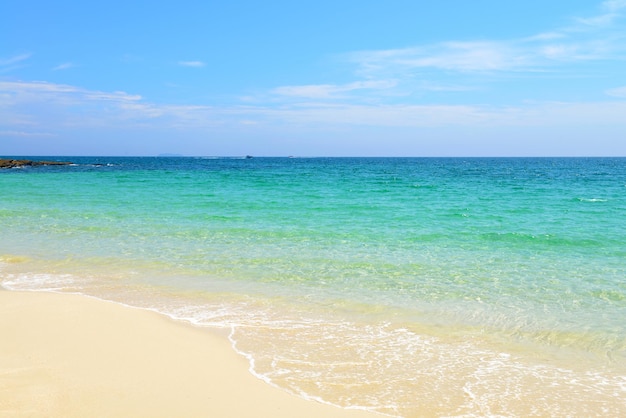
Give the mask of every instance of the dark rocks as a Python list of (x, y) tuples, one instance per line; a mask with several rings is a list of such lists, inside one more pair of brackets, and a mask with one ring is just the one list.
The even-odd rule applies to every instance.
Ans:
[(5, 168), (17, 168), (27, 166), (36, 166), (57, 165), (69, 165), (73, 163), (69, 162), (49, 161), (18, 160), (11, 159), (0, 159), (0, 169)]

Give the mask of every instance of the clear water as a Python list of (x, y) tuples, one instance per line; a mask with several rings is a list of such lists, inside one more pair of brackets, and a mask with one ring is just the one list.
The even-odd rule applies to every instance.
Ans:
[(230, 329), (233, 346), (250, 360), (253, 374), (298, 395), (347, 407), (364, 408), (395, 416), (626, 416), (626, 159), (616, 158), (471, 158), (308, 158), (106, 158), (66, 157), (76, 165), (0, 170), (0, 283), (7, 289), (48, 290), (82, 293), (158, 311), (193, 324)]

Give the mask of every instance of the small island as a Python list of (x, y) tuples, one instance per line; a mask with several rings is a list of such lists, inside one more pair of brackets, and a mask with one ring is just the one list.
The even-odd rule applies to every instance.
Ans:
[(26, 166), (36, 166), (59, 165), (71, 165), (71, 162), (47, 161), (20, 160), (10, 159), (4, 159), (0, 158), (0, 169), (7, 168), (18, 168)]

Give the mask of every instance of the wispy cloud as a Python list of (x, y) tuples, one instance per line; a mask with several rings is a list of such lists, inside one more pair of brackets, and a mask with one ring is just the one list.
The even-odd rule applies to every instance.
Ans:
[(626, 60), (626, 30), (616, 22), (626, 13), (626, 0), (610, 0), (601, 3), (598, 14), (593, 16), (572, 18), (569, 24), (562, 27), (551, 28), (539, 33), (513, 39), (471, 40), (453, 40), (393, 49), (356, 51), (345, 54), (344, 59), (353, 66), (353, 76), (355, 81), (342, 84), (309, 84), (281, 86), (270, 90), (270, 94), (278, 100), (310, 100), (319, 101), (344, 99), (352, 104), (359, 100), (378, 100), (386, 102), (395, 98), (420, 97), (427, 93), (439, 92), (458, 93), (488, 88), (490, 80), (506, 77), (535, 77), (574, 69), (580, 64), (603, 60)]
[(179, 60), (178, 65), (186, 67), (192, 67), (197, 68), (204, 67), (206, 64), (204, 62), (200, 61), (180, 61)]
[[(101, 126), (111, 122), (110, 118), (119, 119), (123, 112), (123, 105), (139, 102), (142, 96), (128, 94), (124, 92), (107, 92), (84, 89), (69, 85), (43, 82), (0, 81), (0, 106), (3, 110), (0, 114), (0, 128), (4, 127), (11, 131), (37, 132), (43, 128), (47, 130), (52, 126), (75, 126), (92, 124)], [(23, 130), (26, 126), (30, 130)]]
[(395, 86), (397, 82), (390, 80), (380, 80), (376, 81), (369, 80), (365, 81), (359, 81), (342, 85), (334, 85), (330, 84), (314, 85), (288, 86), (277, 87), (271, 93), (282, 96), (319, 99), (329, 99), (342, 97), (342, 94), (359, 90), (378, 90), (387, 89)]
[(66, 70), (74, 67), (76, 66), (74, 64), (70, 62), (66, 62), (58, 65), (52, 68), (53, 72), (54, 71)]
[(0, 58), (0, 73), (7, 73), (14, 70), (22, 67), (24, 61), (28, 60), (33, 54), (28, 53), (24, 53), (7, 58)]
[(607, 95), (615, 97), (626, 98), (626, 86), (622, 86), (624, 87), (620, 87), (607, 90), (606, 93)]
[[(145, 100), (140, 96), (119, 91), (110, 92), (85, 89), (69, 85), (44, 82), (22, 82), (0, 81), (0, 115), (0, 128), (5, 127), (12, 131), (18, 131), (17, 127), (29, 127), (29, 129), (40, 129), (45, 126), (68, 127), (97, 127), (124, 126), (128, 128), (135, 126), (151, 126), (155, 128), (164, 127), (172, 128), (214, 125), (216, 120), (215, 112), (211, 107), (195, 105), (175, 105), (151, 103)], [(230, 118), (235, 112), (231, 109), (222, 111), (222, 118)]]
[(583, 34), (563, 30), (558, 32), (548, 32), (520, 39), (483, 41), (451, 41), (400, 49), (355, 52), (349, 55), (349, 60), (357, 65), (359, 75), (370, 77), (392, 74), (397, 77), (401, 74), (423, 70), (439, 70), (463, 73), (517, 72), (539, 71), (553, 68), (564, 62), (571, 63), (590, 60), (610, 58), (626, 50), (620, 36), (611, 37), (604, 33), (596, 35), (587, 33)]
[(47, 132), (35, 132), (15, 131), (0, 131), (0, 137), (4, 136), (9, 137), (55, 137), (59, 135)]
[(0, 66), (8, 66), (13, 65), (22, 61), (26, 60), (31, 57), (32, 54), (28, 53), (25, 53), (8, 58), (0, 59)]
[(390, 71), (394, 74), (404, 73), (408, 70), (431, 68), (441, 70), (451, 70), (463, 72), (512, 70), (533, 65), (533, 61), (531, 56), (511, 42), (483, 41), (454, 41), (428, 45), (399, 49), (357, 52), (350, 55), (350, 59), (358, 65), (361, 74), (370, 75)]
[[(530, 129), (534, 127), (557, 127), (622, 126), (626, 127), (623, 116), (626, 112), (626, 99), (594, 103), (562, 102), (539, 102), (513, 106), (386, 104), (366, 103), (356, 104), (333, 101), (304, 101), (274, 105), (223, 106), (219, 107), (196, 105), (175, 105), (149, 102), (140, 96), (121, 92), (94, 91), (63, 84), (24, 82), (0, 82), (0, 133), (7, 137), (40, 137), (64, 136), (69, 132), (97, 132), (99, 136), (111, 129), (152, 132), (176, 131), (183, 132), (239, 132), (253, 129), (268, 135), (274, 132), (325, 132), (348, 129), (390, 128), (416, 132), (422, 129), (518, 129)], [(626, 94), (624, 87), (610, 91), (616, 95)]]
[(10, 101), (31, 100), (35, 98), (61, 100), (65, 102), (80, 101), (85, 99), (92, 100), (98, 100), (118, 102), (130, 102), (142, 100), (140, 95), (130, 95), (124, 92), (115, 92), (111, 93), (84, 89), (69, 85), (51, 83), (47, 82), (22, 82), (0, 81), (0, 91), (6, 94), (4, 101)]
[(590, 103), (568, 102), (543, 102), (501, 107), (478, 105), (389, 105), (311, 104), (275, 109), (248, 109), (250, 113), (267, 120), (280, 120), (282, 124), (289, 123), (299, 127), (306, 126), (311, 128), (340, 126), (365, 127), (411, 128), (410, 129), (459, 127), (492, 129), (502, 127), (565, 127), (611, 124), (624, 126), (623, 114), (626, 110), (626, 102), (604, 102)]
[(602, 6), (610, 11), (615, 12), (624, 9), (626, 9), (626, 0), (608, 0), (604, 2), (603, 2)]
[(618, 18), (622, 17), (622, 12), (626, 7), (626, 1), (622, 0), (609, 0), (603, 2), (601, 6), (602, 13), (595, 16), (581, 18), (575, 19), (584, 25), (599, 27), (602, 27), (610, 25)]
[(351, 54), (348, 58), (358, 65), (362, 74), (373, 74), (385, 72), (397, 72), (424, 69), (431, 69), (462, 72), (483, 72), (534, 71), (552, 67), (561, 62), (572, 62), (595, 59), (606, 59), (625, 52), (624, 41), (625, 32), (622, 27), (615, 28), (614, 34), (605, 31), (626, 13), (626, 0), (609, 0), (601, 4), (602, 13), (594, 16), (577, 18), (568, 26), (517, 39), (482, 41), (451, 41), (400, 49), (369, 51), (362, 51)]

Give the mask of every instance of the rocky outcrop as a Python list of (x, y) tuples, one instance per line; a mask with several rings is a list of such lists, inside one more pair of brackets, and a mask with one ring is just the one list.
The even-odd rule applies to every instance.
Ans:
[(18, 160), (11, 159), (0, 159), (0, 169), (5, 168), (15, 168), (27, 166), (35, 166), (56, 165), (69, 165), (73, 163), (69, 162), (49, 161)]

